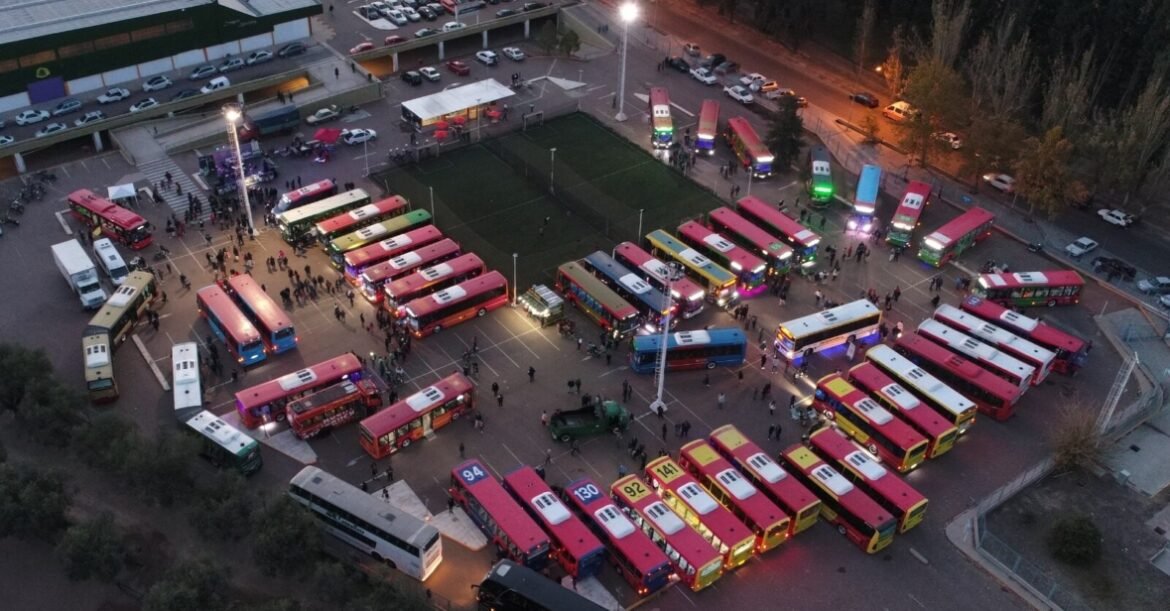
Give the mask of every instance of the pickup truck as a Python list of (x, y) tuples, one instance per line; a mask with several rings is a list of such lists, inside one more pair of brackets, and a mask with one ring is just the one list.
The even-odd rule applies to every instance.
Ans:
[(625, 407), (615, 401), (603, 400), (597, 397), (588, 401), (588, 405), (579, 409), (567, 411), (556, 410), (550, 420), (548, 428), (554, 440), (567, 442), (584, 437), (608, 433), (616, 429), (623, 431), (627, 428), (631, 420), (631, 415)]

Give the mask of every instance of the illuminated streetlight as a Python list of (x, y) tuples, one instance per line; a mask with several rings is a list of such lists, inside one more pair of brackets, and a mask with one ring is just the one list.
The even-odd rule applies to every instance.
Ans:
[(253, 220), (240, 144), (237, 125), (243, 118), (242, 108), (236, 104), (226, 104), (223, 108), (224, 116), (227, 122), (229, 139), (236, 160), (237, 180), (241, 198), (246, 215), (249, 237), (255, 237), (256, 231)]
[(614, 119), (620, 122), (624, 121), (628, 118), (624, 112), (624, 97), (627, 51), (628, 53), (628, 37), (629, 25), (638, 17), (639, 11), (639, 7), (632, 2), (626, 2), (619, 7), (619, 16), (624, 25), (622, 43), (622, 60), (620, 70), (618, 98), (618, 111)]

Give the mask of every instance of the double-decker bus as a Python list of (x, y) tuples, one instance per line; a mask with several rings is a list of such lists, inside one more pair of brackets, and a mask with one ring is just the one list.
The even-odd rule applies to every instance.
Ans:
[(229, 277), (227, 285), (241, 310), (250, 318), (260, 332), (265, 345), (272, 354), (278, 354), (297, 348), (299, 339), (290, 318), (249, 274), (240, 274)]
[[(637, 274), (632, 272), (603, 251), (596, 251), (579, 262), (607, 286), (637, 309), (641, 315), (645, 331), (652, 333), (661, 330), (666, 318), (676, 307), (670, 298), (656, 289)], [(676, 318), (671, 324), (678, 323)]]
[(866, 448), (872, 456), (891, 465), (900, 472), (910, 471), (922, 463), (925, 458), (929, 443), (926, 438), (884, 408), (875, 400), (856, 388), (839, 374), (831, 374), (818, 381), (814, 393), (814, 406), (828, 419), (834, 421), (839, 428)]
[(344, 254), (344, 274), (348, 283), (356, 288), (360, 287), (362, 283), (361, 278), (362, 273), (371, 267), (387, 260), (438, 241), (445, 237), (434, 225), (427, 225), (391, 237)]
[(276, 221), (284, 240), (290, 244), (296, 245), (301, 243), (310, 234), (316, 223), (333, 217), (344, 212), (363, 206), (370, 203), (370, 195), (362, 189), (355, 189), (329, 197), (277, 213)]
[(475, 317), (481, 317), (491, 311), (507, 304), (508, 300), (508, 284), (503, 275), (495, 270), (448, 288), (414, 300), (405, 305), (403, 319), (413, 335), (419, 338), (438, 333), (443, 329), (453, 326)]
[(314, 231), (323, 247), (327, 247), (332, 240), (372, 224), (406, 212), (409, 204), (404, 197), (395, 195), (360, 207), (317, 223), (314, 227)]
[(754, 556), (756, 542), (755, 535), (729, 511), (713, 498), (669, 456), (662, 456), (646, 464), (645, 473), (650, 483), (669, 507), (689, 524), (719, 551), (723, 558), (725, 571), (740, 567)]
[(708, 224), (714, 230), (728, 237), (744, 248), (753, 251), (767, 261), (770, 274), (783, 274), (789, 271), (793, 258), (793, 251), (791, 247), (769, 234), (727, 207), (719, 207), (708, 214)]
[(782, 212), (757, 197), (749, 195), (737, 201), (736, 208), (740, 215), (776, 237), (793, 249), (796, 263), (803, 268), (814, 266), (817, 255), (817, 250), (821, 237)]
[[(687, 331), (670, 333), (667, 339), (666, 366), (668, 371), (695, 369), (712, 369), (718, 366), (736, 367), (742, 365), (746, 359), (747, 342), (745, 334), (737, 327)], [(657, 370), (661, 349), (661, 334), (635, 336), (629, 356), (630, 367), (635, 373), (650, 374)]]
[(761, 492), (726, 459), (721, 456), (704, 440), (695, 440), (684, 445), (680, 450), (679, 465), (698, 481), (724, 507), (731, 512), (754, 533), (756, 552), (763, 553), (778, 546), (789, 538), (790, 518)]
[(1089, 345), (1083, 340), (1033, 318), (1028, 317), (981, 297), (972, 295), (965, 298), (960, 304), (961, 309), (982, 319), (1004, 327), (1055, 353), (1053, 370), (1066, 374), (1074, 374), (1083, 364), (1087, 358)]
[(1042, 305), (1050, 307), (1058, 305), (1073, 305), (1079, 303), (1084, 281), (1078, 272), (1071, 270), (1049, 270), (1043, 271), (991, 274), (980, 274), (972, 288), (973, 293), (986, 299), (1007, 306), (1023, 307)]
[(337, 194), (338, 190), (336, 184), (331, 179), (324, 179), (282, 194), (272, 212), (277, 214), (319, 201)]
[(415, 210), (404, 214), (363, 227), (355, 231), (336, 238), (329, 242), (325, 248), (330, 257), (331, 264), (338, 270), (344, 269), (346, 262), (345, 257), (346, 253), (371, 245), (377, 241), (392, 237), (408, 231), (430, 225), (431, 219), (430, 211), (422, 210)]
[(990, 345), (969, 336), (934, 319), (925, 319), (918, 325), (917, 334), (932, 341), (953, 353), (969, 360), (990, 373), (1006, 380), (1016, 386), (1021, 394), (1027, 390), (1036, 373), (1035, 368)]
[(478, 460), (470, 459), (451, 470), (449, 493), (454, 500), (459, 503), (480, 529), (495, 545), (500, 555), (529, 568), (540, 571), (548, 564), (550, 549), (549, 539), (541, 529), (509, 495), (500, 483)]
[(305, 394), (317, 391), (343, 380), (356, 380), (362, 378), (362, 362), (352, 353), (345, 353), (339, 356), (270, 380), (235, 393), (236, 408), (242, 424), (250, 430), (272, 420), (281, 420), (285, 418), (285, 406), (288, 401)]
[(1032, 385), (1038, 385), (1050, 374), (1056, 356), (1053, 352), (1011, 332), (948, 304), (942, 304), (934, 311), (934, 318), (941, 323), (968, 334), (1012, 356), (1033, 368), (1034, 374), (1030, 381)]
[(555, 286), (568, 301), (575, 304), (584, 313), (593, 320), (616, 340), (634, 334), (640, 323), (640, 316), (638, 310), (627, 302), (597, 278), (590, 274), (577, 262), (567, 262), (558, 267)]
[(794, 477), (810, 488), (821, 500), (821, 514), (827, 522), (836, 526), (839, 532), (870, 555), (887, 547), (892, 541), (898, 527), (897, 520), (864, 492), (806, 447), (799, 445), (794, 445), (781, 452), (778, 458), (789, 467)]
[(172, 345), (172, 387), (173, 407), (176, 418), (180, 423), (185, 421), (198, 412), (204, 409), (202, 393), (202, 385), (197, 343), (193, 342), (183, 342)]
[(383, 287), (383, 306), (385, 310), (396, 317), (405, 315), (403, 308), (409, 302), (476, 277), (487, 271), (486, 265), (475, 253), (466, 253), (451, 260), (421, 269), (387, 283)]
[(929, 202), (932, 187), (926, 183), (918, 181), (912, 181), (908, 185), (890, 223), (886, 233), (886, 240), (888, 244), (900, 248), (910, 247), (913, 232), (917, 227), (923, 210)]
[(530, 515), (550, 536), (552, 558), (570, 575), (577, 579), (593, 576), (599, 572), (605, 560), (606, 549), (585, 525), (562, 502), (544, 480), (531, 466), (522, 465), (503, 477), (504, 486)]
[(646, 236), (655, 254), (662, 254), (680, 263), (700, 285), (704, 287), (708, 299), (723, 307), (737, 300), (736, 277), (731, 272), (715, 263), (664, 231), (656, 230)]
[(809, 439), (809, 446), (817, 454), (838, 466), (841, 473), (861, 489), (867, 492), (872, 499), (898, 519), (898, 533), (905, 533), (923, 520), (928, 502), (924, 496), (896, 475), (890, 472), (873, 460), (872, 456), (853, 443), (839, 431), (831, 427), (824, 427), (811, 433)]
[(473, 383), (460, 373), (454, 373), (402, 399), (385, 409), (362, 420), (359, 427), (359, 442), (365, 451), (376, 460), (386, 457), (421, 440), (427, 435), (448, 425), (475, 408)]
[(959, 435), (965, 434), (974, 423), (977, 409), (976, 403), (961, 394), (925, 370), (901, 355), (891, 347), (880, 344), (869, 349), (866, 354), (866, 359), (882, 372), (892, 378), (912, 393), (958, 430)]
[[(641, 271), (645, 279), (661, 291), (666, 291), (669, 272), (668, 266), (631, 242), (622, 242), (615, 247), (612, 255), (615, 260), (631, 269)], [(704, 309), (705, 290), (687, 277), (682, 276), (670, 282), (670, 295), (680, 309), (683, 319), (691, 318)]]
[(754, 296), (766, 288), (764, 282), (768, 266), (765, 262), (755, 255), (705, 226), (695, 221), (687, 221), (678, 227), (678, 234), (682, 241), (704, 253), (711, 259), (738, 277), (738, 291), (741, 296)]
[(383, 561), (410, 577), (425, 582), (442, 562), (442, 540), (439, 531), (432, 525), (316, 467), (306, 466), (289, 481), (289, 495), (293, 500), (313, 512), (321, 527), (328, 533), (379, 561)]
[(831, 156), (826, 148), (822, 146), (814, 146), (809, 149), (807, 160), (809, 167), (809, 177), (807, 181), (807, 191), (812, 202), (825, 205), (833, 199), (835, 192), (835, 185), (833, 180)]
[(795, 362), (807, 350), (818, 352), (826, 350), (852, 342), (860, 343), (868, 337), (876, 337), (881, 321), (881, 310), (866, 298), (858, 300), (782, 323), (778, 326), (776, 342), (781, 352), (786, 358)]
[(393, 257), (380, 263), (366, 268), (361, 274), (361, 294), (371, 303), (377, 305), (383, 298), (382, 288), (385, 284), (395, 279), (406, 275), (416, 270), (452, 259), (460, 255), (462, 251), (460, 245), (450, 238), (444, 238), (437, 241)]
[(719, 101), (706, 99), (701, 104), (694, 148), (700, 154), (710, 156), (714, 154), (716, 138), (719, 132), (718, 125), (720, 106)]
[(381, 394), (376, 385), (369, 379), (345, 380), (313, 393), (291, 401), (285, 407), (286, 418), (290, 428), (297, 437), (303, 440), (307, 440), (359, 419), (364, 418), (381, 405)]
[(708, 439), (713, 448), (740, 470), (752, 483), (791, 517), (789, 537), (801, 532), (817, 523), (821, 508), (821, 502), (811, 491), (789, 474), (775, 461), (757, 445), (740, 432), (735, 426), (728, 424), (713, 430)]
[(673, 572), (669, 559), (613, 502), (598, 485), (587, 477), (570, 482), (562, 491), (562, 496), (597, 536), (607, 544), (611, 563), (615, 569), (635, 590), (639, 596), (646, 596), (662, 589), (672, 582)]
[(649, 91), (649, 107), (652, 127), (651, 140), (653, 148), (669, 148), (673, 141), (673, 126), (671, 116), (669, 96), (667, 90), (661, 87), (651, 87)]
[(725, 136), (729, 145), (743, 166), (756, 178), (766, 178), (772, 175), (774, 157), (770, 150), (764, 145), (756, 131), (745, 117), (733, 117), (728, 119)]
[(611, 484), (610, 492), (613, 500), (626, 514), (669, 558), (679, 579), (693, 591), (700, 591), (718, 580), (723, 574), (723, 557), (709, 542), (660, 499), (637, 475), (632, 474), (621, 478)]
[(244, 366), (254, 365), (264, 361), (267, 357), (267, 349), (259, 332), (253, 324), (230, 297), (218, 285), (211, 285), (197, 291), (196, 300), (200, 314), (204, 317), (215, 336), (224, 343), (236, 358), (237, 362)]
[(134, 250), (140, 250), (152, 244), (151, 226), (149, 222), (136, 213), (99, 196), (87, 189), (80, 189), (67, 195), (68, 206), (72, 214), (90, 230), (97, 228), (105, 235)]
[(929, 443), (925, 457), (934, 459), (952, 449), (958, 436), (958, 428), (900, 384), (896, 382), (870, 362), (864, 362), (849, 369), (848, 376), (850, 383), (863, 392), (874, 398), (888, 410), (899, 415), (907, 424), (927, 439)]
[(258, 442), (229, 424), (209, 411), (201, 410), (180, 425), (198, 438), (200, 455), (207, 459), (213, 465), (218, 468), (231, 468), (246, 476), (257, 472), (262, 466), (263, 462)]
[(862, 167), (859, 177), (851, 215), (847, 222), (847, 230), (865, 234), (869, 234), (874, 228), (873, 220), (880, 193), (881, 174), (882, 170), (879, 166), (867, 164)]
[[(571, 589), (567, 588), (536, 571), (504, 559), (497, 562), (480, 583), (472, 586), (476, 591), (476, 599), (480, 610), (543, 609), (561, 611), (603, 611), (603, 608)], [(449, 0), (454, 7), (454, 0)]]
[(894, 346), (895, 350), (909, 360), (936, 376), (975, 403), (978, 410), (999, 421), (1007, 420), (1012, 414), (1021, 393), (1019, 387), (974, 363), (919, 335), (907, 334), (898, 339)]
[(976, 244), (991, 236), (995, 216), (986, 210), (978, 207), (973, 207), (964, 213), (948, 222), (924, 238), (917, 258), (939, 269), (952, 259)]

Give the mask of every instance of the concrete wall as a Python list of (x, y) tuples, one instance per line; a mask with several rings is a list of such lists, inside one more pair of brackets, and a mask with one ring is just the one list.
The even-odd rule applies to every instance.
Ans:
[(265, 33), (240, 40), (241, 51), (245, 53), (272, 46), (274, 45), (272, 33)]
[(273, 33), (276, 44), (281, 44), (310, 37), (310, 23), (308, 18), (304, 18), (299, 20), (276, 24)]
[(83, 77), (67, 82), (67, 88), (70, 94), (78, 94), (90, 91), (100, 90), (104, 88), (104, 82), (101, 75), (90, 75), (92, 76)]
[(20, 110), (30, 105), (30, 99), (28, 93), (21, 93), (13, 94), (8, 96), (0, 97), (0, 113)]
[(172, 63), (177, 68), (192, 67), (203, 63), (207, 60), (203, 49), (196, 49), (177, 54), (172, 56)]
[(209, 60), (214, 60), (222, 58), (229, 54), (237, 55), (240, 54), (240, 45), (239, 41), (234, 41), (204, 48), (206, 55)]
[(147, 77), (168, 72), (174, 69), (172, 58), (167, 57), (138, 64), (137, 69), (140, 77)]

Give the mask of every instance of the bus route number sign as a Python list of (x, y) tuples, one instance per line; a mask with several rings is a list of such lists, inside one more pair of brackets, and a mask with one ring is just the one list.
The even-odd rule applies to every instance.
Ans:
[(621, 486), (621, 490), (630, 502), (636, 503), (651, 493), (649, 491), (641, 481), (635, 480)]
[(591, 483), (589, 483), (577, 487), (571, 493), (583, 504), (587, 505), (601, 498), (601, 494), (597, 486)]
[(481, 466), (477, 464), (473, 464), (459, 471), (459, 475), (466, 485), (472, 485), (488, 476), (487, 474)]
[(665, 462), (652, 468), (653, 472), (665, 483), (668, 483), (681, 475), (681, 471), (677, 466), (670, 462)]

